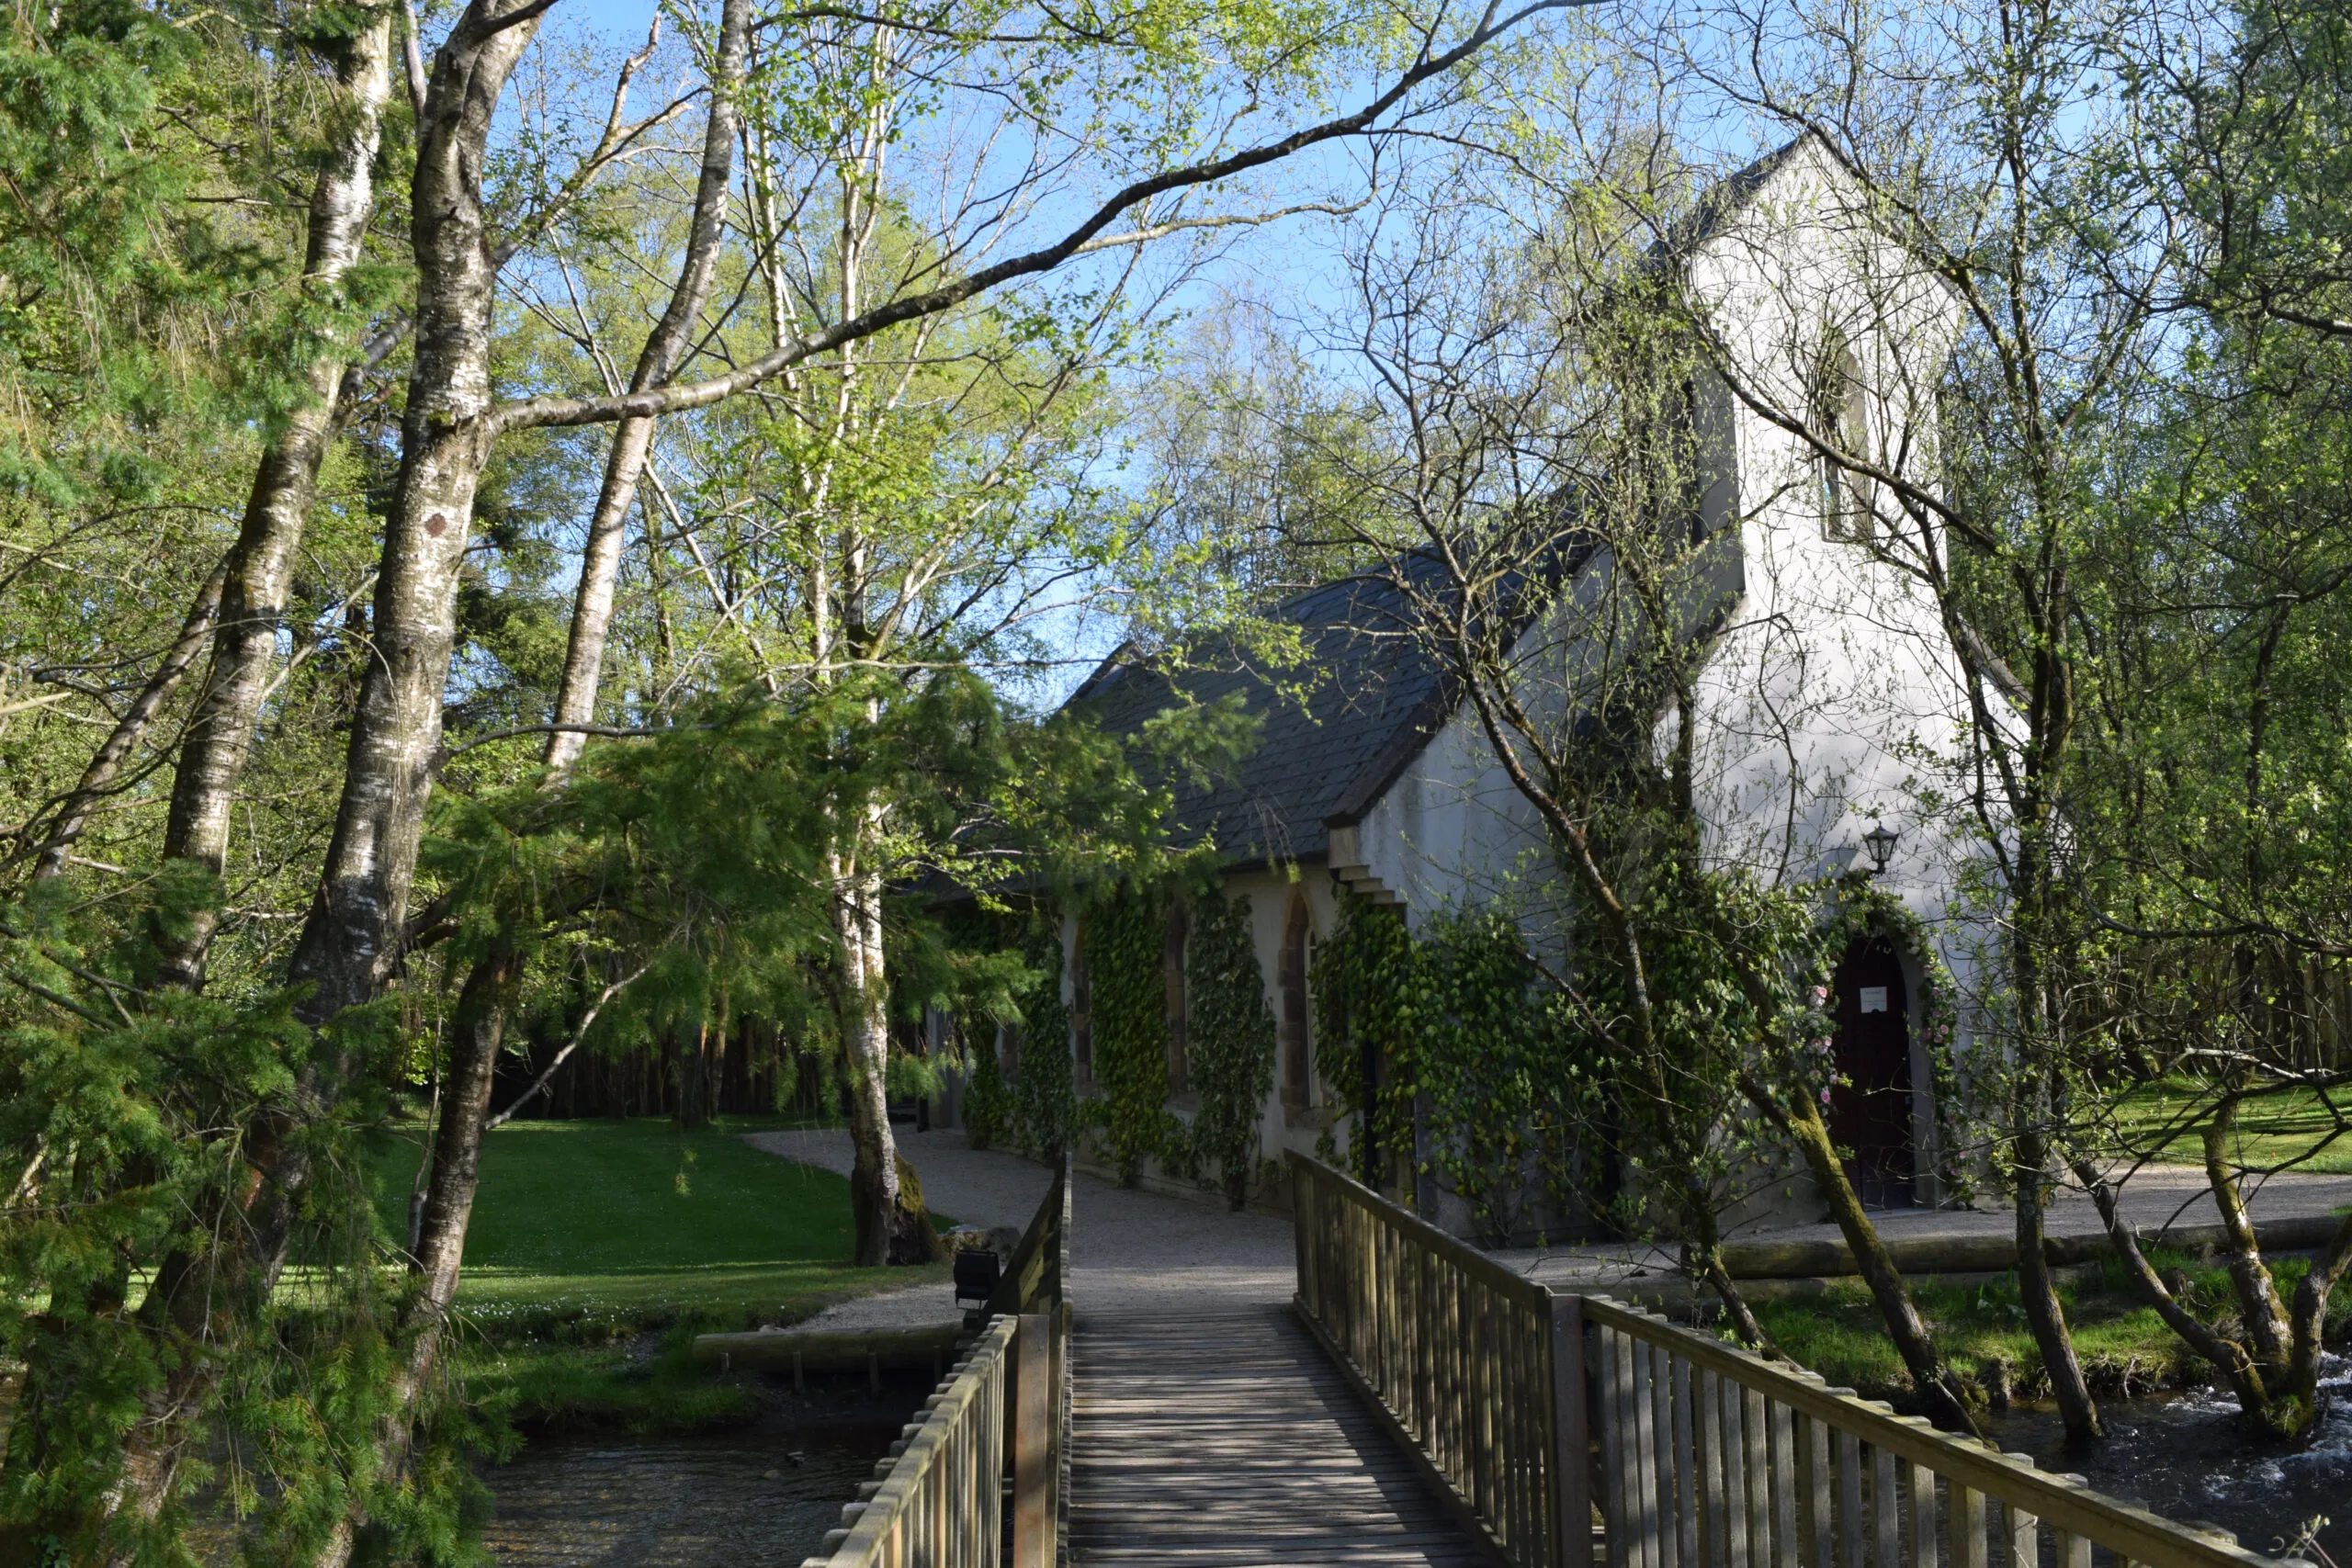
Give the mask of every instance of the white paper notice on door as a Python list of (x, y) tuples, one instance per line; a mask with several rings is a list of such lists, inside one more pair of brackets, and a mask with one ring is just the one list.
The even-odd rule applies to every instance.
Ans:
[(1860, 1011), (1865, 1014), (1876, 1012), (1883, 1013), (1888, 1010), (1888, 999), (1889, 987), (1863, 987), (1859, 988)]

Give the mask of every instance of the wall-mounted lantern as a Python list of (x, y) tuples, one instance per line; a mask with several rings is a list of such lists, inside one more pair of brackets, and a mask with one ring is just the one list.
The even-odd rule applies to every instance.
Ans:
[(1862, 836), (1862, 841), (1871, 858), (1873, 875), (1883, 874), (1899, 840), (1899, 833), (1881, 824), (1874, 824), (1872, 829)]

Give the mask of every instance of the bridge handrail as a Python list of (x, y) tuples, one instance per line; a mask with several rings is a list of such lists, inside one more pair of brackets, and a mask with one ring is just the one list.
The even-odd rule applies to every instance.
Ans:
[(1070, 1161), (1066, 1156), (1057, 1166), (1054, 1179), (981, 1312), (985, 1315), (1048, 1311), (1058, 1305), (1066, 1293), (1070, 1208)]
[(1052, 1568), (1064, 1559), (1067, 1532), (1066, 1436), (1069, 1425), (1070, 1168), (1065, 1157), (989, 1303), (985, 1325), (876, 1468), (876, 1477), (843, 1512), (844, 1529), (828, 1536), (821, 1554), (803, 1561), (804, 1568)]
[(1583, 1568), (1589, 1560), (1589, 1506), (1583, 1501), (1583, 1399), (1555, 1397), (1555, 1381), (1580, 1375), (1580, 1356), (1555, 1349), (1581, 1344), (1574, 1305), (1317, 1160), (1290, 1152), (1300, 1314), (1414, 1445), (1440, 1484), (1514, 1568)]
[[(2187, 1528), (1972, 1438), (1957, 1438), (1822, 1380), (1601, 1296), (1562, 1296), (1517, 1275), (1329, 1167), (1294, 1154), (1301, 1310), (1518, 1568), (1587, 1567), (1591, 1538), (1575, 1528), (1599, 1495), (1611, 1568), (1695, 1568), (1702, 1563), (1803, 1563), (1820, 1568), (1983, 1568), (1996, 1558), (2017, 1567), (2088, 1568), (2095, 1548), (2144, 1568), (2287, 1568), (2220, 1532)], [(1471, 1285), (1533, 1322), (1543, 1301), (1554, 1335), (1482, 1343), (1455, 1309)], [(1464, 1356), (1481, 1360), (1467, 1382), (1485, 1406), (1464, 1432), (1458, 1404), (1429, 1394), (1461, 1381)], [(1525, 1524), (1539, 1475), (1553, 1529), (1537, 1534)], [(1541, 1429), (1553, 1438), (1541, 1452), (1509, 1435)], [(1584, 1471), (1587, 1429), (1599, 1438), (1598, 1467)], [(1441, 1352), (1426, 1368), (1410, 1359), (1424, 1346)]]

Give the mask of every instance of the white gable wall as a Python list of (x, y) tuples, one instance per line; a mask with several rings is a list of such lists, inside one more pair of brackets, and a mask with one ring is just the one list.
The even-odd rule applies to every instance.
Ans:
[[(1702, 493), (1701, 516), (1708, 533), (1736, 525), (1742, 547), (1741, 593), (1701, 673), (1697, 783), (1712, 859), (1784, 885), (1868, 867), (1860, 838), (1877, 822), (1901, 835), (1882, 886), (1927, 921), (1964, 998), (1975, 993), (1984, 932), (1956, 902), (1962, 868), (1981, 849), (1964, 824), (1921, 803), (1939, 787), (1967, 711), (1960, 671), (1927, 590), (1860, 544), (1828, 535), (1815, 449), (1716, 380), (1699, 392), (1701, 446), (1718, 472)], [(1735, 377), (1766, 407), (1801, 412), (1827, 333), (1849, 345), (1860, 374), (1867, 457), (1906, 478), (1933, 472), (1933, 396), (1957, 323), (1951, 296), (1854, 208), (1851, 183), (1824, 152), (1810, 143), (1797, 150), (1690, 259), (1691, 287), (1711, 310)], [(1504, 775), (1466, 704), (1363, 817), (1352, 853), (1371, 883), (1401, 896), (1416, 921), (1440, 908), (1481, 903), (1555, 875), (1533, 810)], [(1919, 1041), (1920, 974), (1908, 963), (1914, 1021), (1915, 1141), (1926, 1169), (1935, 1137), (1929, 1066)], [(1597, 594), (1605, 556), (1587, 568), (1576, 590)]]

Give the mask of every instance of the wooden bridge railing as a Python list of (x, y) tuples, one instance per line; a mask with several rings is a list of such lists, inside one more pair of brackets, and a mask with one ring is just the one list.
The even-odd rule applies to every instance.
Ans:
[(1069, 1303), (1068, 1295), (1071, 1171), (1065, 1158), (987, 1308), (988, 1321), (876, 1468), (876, 1476), (843, 1511), (844, 1528), (827, 1536), (821, 1555), (806, 1560), (801, 1568), (1051, 1568), (1066, 1560)]
[(1582, 1568), (1591, 1560), (1579, 1301), (1555, 1295), (1319, 1162), (1291, 1153), (1300, 1314), (1341, 1366), (1405, 1435), (1441, 1489), (1515, 1568)]
[(1301, 1313), (1326, 1346), (1414, 1447), (1428, 1469), (1513, 1568), (1585, 1568), (1592, 1562), (1594, 1503), (1599, 1503), (1609, 1568), (2284, 1568), (2221, 1533), (2189, 1529), (1972, 1439), (1957, 1438), (1824, 1381), (1602, 1297), (1564, 1297), (1525, 1280), (1329, 1168), (1293, 1155)]

